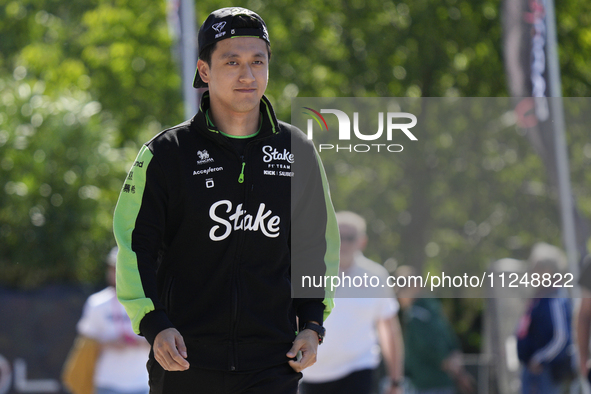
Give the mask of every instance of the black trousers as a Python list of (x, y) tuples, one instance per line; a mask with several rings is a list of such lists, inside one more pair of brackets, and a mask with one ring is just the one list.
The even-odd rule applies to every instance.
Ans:
[(188, 371), (165, 371), (158, 362), (151, 358), (147, 365), (149, 373), (150, 394), (285, 394), (296, 394), (302, 374), (293, 370), (287, 363), (261, 370), (242, 372), (218, 371), (207, 370), (190, 367)]
[(372, 384), (372, 375), (374, 370), (370, 369), (365, 369), (363, 370), (356, 371), (340, 379), (333, 381), (321, 383), (309, 383), (303, 382), (300, 386), (300, 394), (367, 394), (371, 392)]

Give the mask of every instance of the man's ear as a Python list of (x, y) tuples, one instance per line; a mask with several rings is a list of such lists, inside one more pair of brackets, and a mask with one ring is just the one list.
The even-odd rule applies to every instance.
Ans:
[(368, 239), (367, 235), (363, 234), (364, 235), (360, 235), (359, 244), (359, 250), (364, 251), (367, 245)]
[(205, 83), (209, 83), (209, 65), (204, 61), (200, 59), (199, 59), (197, 63), (197, 67), (201, 80)]

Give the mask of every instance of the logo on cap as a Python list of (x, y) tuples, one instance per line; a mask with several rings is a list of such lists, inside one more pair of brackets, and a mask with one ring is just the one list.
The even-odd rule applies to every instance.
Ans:
[(221, 30), (225, 27), (226, 23), (227, 22), (223, 21), (212, 25), (212, 28), (219, 33), (221, 33)]

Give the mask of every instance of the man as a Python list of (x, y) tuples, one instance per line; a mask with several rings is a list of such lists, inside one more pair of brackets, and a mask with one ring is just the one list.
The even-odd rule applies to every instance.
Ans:
[(107, 287), (101, 291), (90, 296), (86, 302), (82, 316), (77, 325), (78, 334), (94, 339), (100, 343), (101, 350), (95, 366), (93, 379), (95, 394), (148, 394), (148, 375), (145, 369), (145, 365), (148, 358), (149, 346), (145, 339), (136, 335), (132, 330), (131, 323), (123, 307), (117, 299), (115, 287), (116, 261), (117, 248), (113, 248), (107, 258)]
[[(341, 285), (336, 292), (337, 301), (339, 305), (326, 323), (326, 329), (329, 335), (322, 347), (318, 349), (318, 360), (315, 365), (305, 370), (301, 390), (302, 394), (347, 394), (359, 394), (370, 393), (372, 389), (373, 377), (380, 362), (378, 342), (387, 368), (389, 379), (389, 394), (402, 394), (402, 386), (404, 352), (399, 322), (397, 316), (398, 304), (390, 287), (357, 287), (350, 285)], [(386, 284), (388, 273), (382, 266), (364, 257), (362, 253), (367, 243), (366, 221), (354, 212), (344, 211), (336, 214), (341, 239), (340, 258), (340, 277), (365, 278), (378, 277), (381, 284)]]
[(114, 216), (115, 233), (120, 250), (118, 257), (118, 296), (132, 318), (135, 331), (145, 336), (153, 346), (149, 364), (151, 393), (295, 393), (303, 369), (315, 362), (317, 347), (324, 334), (322, 324), (332, 307), (332, 299), (321, 289), (292, 289), (292, 283), (300, 283), (299, 273), (335, 275), (338, 268), (338, 230), (322, 166), (313, 146), (301, 131), (276, 119), (272, 106), (264, 94), (267, 85), (270, 43), (266, 25), (257, 13), (235, 6), (212, 12), (201, 27), (198, 36), (200, 52), (194, 86), (210, 88), (203, 96), (199, 111), (193, 119), (162, 132), (142, 147), (123, 188)]
[[(418, 276), (413, 267), (409, 266), (400, 266), (395, 270), (395, 275), (400, 278), (406, 278), (406, 285), (398, 289), (398, 299), (403, 310), (403, 330), (405, 350), (405, 374), (416, 394), (454, 394), (458, 391), (464, 394), (474, 393), (474, 379), (468, 374), (463, 365), (462, 355), (458, 339), (442, 310), (441, 304), (438, 299), (421, 297), (422, 289), (417, 281)], [(405, 283), (397, 279), (397, 283)]]
[(585, 257), (581, 265), (582, 269), (579, 279), (579, 284), (581, 287), (581, 301), (577, 316), (577, 344), (579, 355), (579, 367), (581, 375), (591, 381), (590, 377), (589, 358), (589, 349), (591, 333), (591, 254)]
[(556, 274), (561, 275), (561, 265), (565, 264), (566, 260), (559, 257), (561, 253), (559, 249), (551, 245), (543, 243), (538, 243), (533, 247), (529, 260), (532, 267), (531, 284), (535, 283), (539, 280), (534, 296), (530, 301), (526, 311), (522, 316), (517, 327), (517, 344), (518, 356), (523, 365), (522, 378), (522, 393), (527, 394), (537, 393), (544, 394), (561, 393), (563, 384), (574, 378), (574, 349), (571, 332), (572, 308), (570, 300), (566, 291), (558, 280)]

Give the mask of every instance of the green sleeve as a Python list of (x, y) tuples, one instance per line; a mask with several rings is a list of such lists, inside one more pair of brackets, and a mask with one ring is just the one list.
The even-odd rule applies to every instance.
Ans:
[[(326, 252), (324, 258), (327, 276), (338, 276), (339, 270), (340, 248), (340, 237), (334, 208), (332, 202), (328, 182), (324, 168), (317, 152), (315, 152), (318, 162), (322, 180), (327, 216), (326, 231), (325, 235), (326, 243)], [(325, 290), (325, 297), (323, 302), (325, 306), (324, 313), (324, 321), (329, 316), (334, 306), (334, 291), (327, 287)]]
[(158, 252), (153, 247), (160, 244), (157, 239), (161, 236), (157, 232), (149, 235), (138, 229), (138, 223), (144, 223), (148, 220), (152, 222), (155, 229), (163, 219), (163, 207), (154, 208), (158, 205), (163, 205), (162, 201), (158, 201), (159, 193), (155, 193), (157, 182), (153, 162), (153, 155), (147, 146), (143, 146), (138, 155), (123, 185), (114, 214), (114, 233), (119, 249), (117, 257), (116, 278), (117, 297), (125, 308), (131, 320), (134, 332), (140, 335), (140, 323), (145, 316), (156, 309), (157, 296), (155, 272), (156, 268), (155, 256)]

